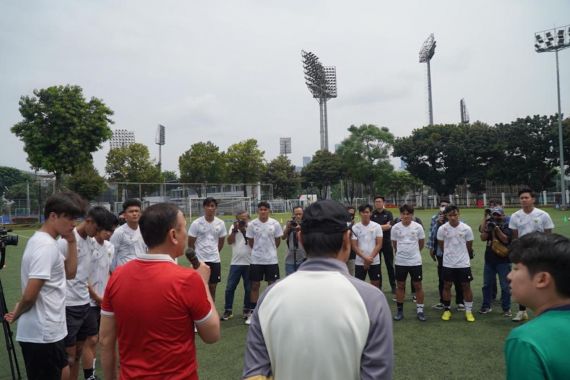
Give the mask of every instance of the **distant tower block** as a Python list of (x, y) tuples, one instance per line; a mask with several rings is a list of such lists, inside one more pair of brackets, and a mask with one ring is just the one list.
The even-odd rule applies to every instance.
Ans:
[(283, 138), (280, 138), (280, 154), (283, 155), (291, 154), (291, 137), (287, 137)]
[(461, 123), (466, 124), (468, 124), (470, 120), (469, 118), (469, 114), (467, 108), (466, 103), (464, 99), (461, 99), (460, 102), (460, 107)]

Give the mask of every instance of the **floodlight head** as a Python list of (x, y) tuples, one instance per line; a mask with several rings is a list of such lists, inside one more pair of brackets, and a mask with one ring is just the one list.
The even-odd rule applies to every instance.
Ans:
[(551, 52), (561, 50), (570, 47), (570, 26), (567, 25), (562, 27), (556, 28), (535, 33), (535, 51), (540, 53), (543, 52)]
[(433, 57), (435, 52), (436, 42), (434, 38), (434, 34), (433, 33), (429, 35), (429, 36), (424, 42), (420, 50), (419, 55), (419, 62), (422, 63), (429, 61)]
[(336, 98), (337, 94), (336, 89), (336, 71), (335, 67), (324, 67), (320, 62), (317, 56), (313, 53), (302, 50), (302, 54), (304, 71), (305, 82), (314, 98), (323, 99)]

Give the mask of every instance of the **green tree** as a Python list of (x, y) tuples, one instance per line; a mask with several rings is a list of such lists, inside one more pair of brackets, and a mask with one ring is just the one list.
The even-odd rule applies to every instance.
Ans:
[[(226, 154), (226, 157), (228, 165), (228, 179), (233, 182), (246, 184), (249, 183), (256, 183), (260, 180), (265, 170), (264, 155), (265, 152), (259, 149), (258, 144), (256, 139), (249, 139), (234, 144), (228, 147)], [(246, 186), (244, 186), (244, 196), (247, 196)]]
[(558, 144), (558, 129), (556, 116), (542, 116), (536, 115), (518, 119), (508, 124), (496, 124), (499, 145), (503, 155), (492, 166), (493, 173), (497, 183), (527, 185), (538, 191), (545, 190), (554, 185), (554, 177), (559, 173), (557, 169), (559, 165)]
[(219, 150), (218, 146), (209, 141), (207, 143), (199, 142), (194, 144), (184, 153), (179, 158), (179, 168), (181, 181), (187, 183), (206, 183), (204, 182), (216, 183), (223, 182), (225, 178), (226, 166), (226, 159), (224, 153)]
[(469, 125), (461, 124), (433, 125), (414, 130), (411, 136), (400, 138), (395, 141), (393, 156), (399, 156), (405, 162), (410, 173), (435, 190), (441, 197), (453, 192), (458, 184), (472, 183), (474, 188), (482, 186), (488, 175), (486, 173), (492, 162), (497, 160), (499, 152), (495, 130), (484, 123), (479, 122)]
[(386, 188), (385, 193), (391, 194), (398, 204), (404, 202), (399, 197), (403, 195), (408, 192), (416, 190), (423, 185), (420, 180), (414, 177), (407, 171), (393, 171), (386, 182)]
[(32, 176), (18, 169), (10, 167), (0, 166), (0, 193), (5, 191), (5, 189), (13, 185), (20, 183), (31, 182), (32, 180)]
[(343, 169), (340, 157), (337, 155), (325, 150), (319, 150), (314, 155), (310, 163), (303, 168), (301, 174), (304, 187), (314, 189), (316, 190), (319, 199), (326, 199), (328, 190), (333, 185), (339, 183), (340, 180), (343, 174)]
[(87, 200), (93, 200), (99, 196), (106, 188), (106, 184), (104, 179), (93, 165), (91, 161), (78, 168), (75, 173), (70, 176), (65, 177), (64, 182), (65, 187), (77, 193)]
[(23, 141), (27, 159), (33, 169), (43, 169), (55, 175), (57, 188), (61, 187), (61, 182), (63, 174), (72, 174), (84, 163), (92, 160), (92, 153), (101, 148), (103, 142), (107, 140), (113, 135), (109, 125), (114, 122), (109, 117), (114, 113), (99, 99), (93, 98), (86, 102), (80, 86), (65, 86), (54, 86), (47, 88), (33, 91), (34, 96), (21, 96), (19, 103), (19, 111), (24, 119), (12, 127), (11, 131)]
[(150, 159), (149, 149), (146, 145), (138, 143), (134, 143), (127, 146), (111, 149), (107, 155), (106, 172), (110, 181), (117, 182), (133, 182), (152, 183), (161, 182), (161, 173), (154, 161)]
[(164, 182), (169, 183), (174, 183), (179, 182), (179, 180), (178, 175), (173, 171), (167, 170), (162, 172), (162, 178)]
[(267, 165), (267, 169), (262, 179), (265, 182), (273, 184), (273, 191), (274, 197), (287, 199), (296, 197), (299, 189), (300, 179), (299, 174), (295, 171), (295, 167), (285, 155), (279, 155)]
[(348, 190), (353, 189), (356, 182), (365, 185), (370, 196), (375, 192), (375, 184), (379, 182), (381, 184), (383, 179), (392, 172), (393, 168), (390, 162), (390, 150), (394, 141), (394, 137), (387, 127), (378, 127), (372, 124), (364, 124), (358, 127), (351, 125), (348, 129), (350, 135), (341, 144), (336, 153), (341, 157), (346, 178), (344, 187)]

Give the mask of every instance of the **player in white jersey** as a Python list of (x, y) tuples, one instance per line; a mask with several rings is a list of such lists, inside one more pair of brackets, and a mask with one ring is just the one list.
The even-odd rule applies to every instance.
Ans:
[[(47, 199), (44, 210), (45, 221), (39, 230), (35, 232), (26, 245), (22, 259), (21, 268), (22, 297), (12, 311), (1, 317), (10, 323), (18, 321), (16, 340), (20, 343), (25, 364), (28, 380), (59, 380), (62, 376), (62, 370), (68, 365), (65, 349), (64, 339), (67, 334), (65, 304), (66, 278), (71, 279), (76, 276), (77, 254), (74, 230), (75, 219), (84, 214), (84, 204), (76, 193), (55, 193)], [(58, 235), (64, 237), (68, 244), (69, 254), (65, 263), (55, 239)]]
[(371, 284), (381, 289), (382, 280), (381, 273), (380, 251), (382, 247), (383, 232), (381, 227), (378, 223), (371, 221), (372, 206), (368, 205), (360, 205), (359, 210), (361, 221), (352, 226), (352, 235), (351, 239), (352, 249), (356, 252), (355, 269), (355, 277), (365, 281), (367, 273)]
[[(536, 200), (534, 191), (529, 188), (523, 188), (518, 192), (521, 209), (512, 214), (509, 223), (509, 227), (512, 231), (512, 239), (514, 240), (527, 234), (534, 232), (542, 232), (547, 234), (551, 233), (554, 228), (554, 224), (548, 213), (533, 206)], [(526, 310), (526, 306), (519, 304), (519, 310), (512, 319), (513, 323), (528, 319), (528, 315)]]
[(104, 295), (104, 291), (110, 275), (110, 266), (114, 253), (114, 246), (108, 241), (119, 223), (118, 217), (111, 213), (107, 213), (108, 220), (106, 224), (98, 229), (93, 239), (91, 258), (91, 262), (88, 286), (89, 295), (91, 299), (88, 319), (90, 324), (97, 326), (95, 333), (88, 336), (83, 347), (82, 360), (84, 376), (86, 380), (96, 380), (95, 371), (96, 348), (98, 341), (98, 333), (100, 325), (100, 314), (101, 310), (100, 306)]
[(124, 264), (145, 253), (147, 249), (142, 237), (139, 226), (139, 221), (142, 207), (142, 203), (137, 199), (129, 199), (123, 203), (123, 213), (126, 223), (117, 228), (113, 234), (110, 241), (115, 248), (115, 252), (111, 266), (111, 273), (119, 266)]
[(462, 286), (465, 306), (465, 317), (468, 322), (474, 322), (475, 319), (472, 312), (473, 304), (473, 294), (469, 283), (473, 280), (470, 265), (470, 260), (473, 256), (473, 243), (474, 237), (471, 228), (466, 224), (460, 221), (460, 217), (459, 208), (454, 205), (448, 205), (444, 211), (448, 222), (443, 225), (438, 229), (437, 234), (438, 245), (443, 252), (443, 278), (444, 282), (443, 297), (444, 311), (441, 318), (445, 321), (451, 319), (450, 303), (451, 297), (451, 287), (454, 281), (460, 282)]
[(396, 291), (397, 305), (397, 313), (393, 318), (398, 321), (403, 319), (403, 305), (405, 293), (405, 284), (408, 273), (409, 273), (416, 292), (416, 311), (418, 320), (422, 321), (426, 321), (424, 310), (424, 293), (422, 285), (422, 260), (420, 252), (423, 248), (425, 241), (425, 234), (422, 226), (418, 223), (412, 220), (414, 216), (414, 208), (409, 205), (405, 204), (399, 208), (401, 221), (397, 223), (392, 227), (391, 239), (395, 254), (395, 272), (397, 287)]
[[(252, 249), (250, 270), (251, 288), (251, 310), (255, 309), (258, 300), (261, 281), (266, 280), (269, 286), (280, 278), (278, 262), (277, 249), (279, 247), (283, 233), (282, 227), (277, 220), (269, 217), (270, 209), (270, 204), (264, 200), (258, 203), (258, 217), (248, 224), (246, 235), (249, 244)], [(250, 324), (251, 320), (250, 315), (246, 320), (246, 324)]]
[(212, 298), (215, 299), (216, 288), (221, 279), (221, 274), (220, 253), (224, 245), (224, 241), (227, 234), (227, 230), (223, 221), (215, 216), (217, 211), (217, 200), (209, 196), (203, 201), (204, 215), (195, 220), (191, 225), (188, 231), (188, 246), (194, 249), (199, 260), (205, 262), (210, 268), (209, 288)]

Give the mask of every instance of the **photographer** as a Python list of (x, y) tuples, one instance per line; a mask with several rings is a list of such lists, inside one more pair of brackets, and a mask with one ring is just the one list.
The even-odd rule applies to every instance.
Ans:
[(293, 214), (292, 218), (285, 226), (282, 239), (286, 240), (288, 248), (285, 263), (285, 271), (287, 276), (295, 272), (301, 263), (305, 260), (306, 256), (304, 249), (298, 240), (298, 233), (300, 230), (300, 225), (303, 215), (303, 207), (298, 206), (293, 209)]
[(498, 274), (501, 290), (501, 302), (503, 313), (505, 317), (511, 317), (510, 302), (510, 294), (507, 276), (510, 270), (510, 262), (508, 256), (508, 249), (512, 236), (512, 231), (509, 227), (506, 221), (504, 212), (501, 207), (496, 207), (490, 210), (490, 216), (484, 218), (479, 228), (481, 241), (486, 241), (484, 272), (484, 284), (482, 288), (483, 298), (483, 302), (479, 314), (486, 314), (492, 311), (491, 305), (492, 297), (492, 288)]
[(243, 313), (243, 317), (247, 318), (251, 311), (250, 301), (251, 285), (249, 273), (250, 264), (251, 248), (247, 243), (246, 234), (248, 223), (250, 219), (247, 211), (241, 211), (236, 214), (236, 220), (230, 228), (227, 239), (227, 243), (232, 247), (232, 257), (225, 293), (225, 308), (224, 313), (221, 319), (225, 321), (233, 318), (233, 305), (235, 290), (239, 284), (240, 278), (243, 280), (244, 292)]

